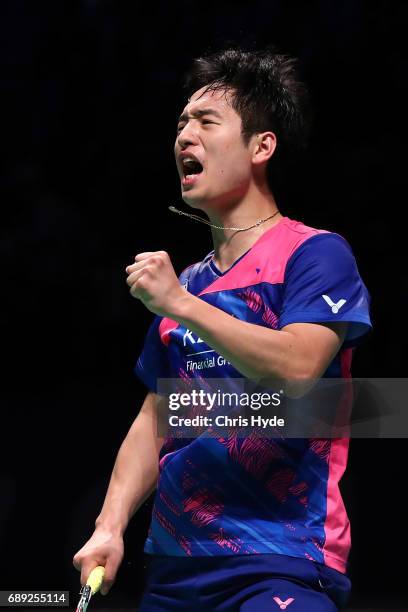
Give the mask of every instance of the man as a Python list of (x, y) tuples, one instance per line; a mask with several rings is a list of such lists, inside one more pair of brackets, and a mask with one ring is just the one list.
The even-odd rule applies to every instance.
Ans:
[[(207, 213), (215, 249), (200, 262), (189, 267), (177, 278), (167, 252), (140, 252), (126, 269), (130, 293), (156, 315), (135, 369), (150, 391), (121, 448), (94, 534), (73, 559), (84, 583), (91, 569), (100, 563), (106, 567), (103, 592), (111, 587), (123, 555), (123, 533), (133, 513), (157, 486), (151, 526), (145, 549), (152, 557), (148, 584), (141, 606), (141, 610), (251, 610), (332, 611), (346, 601), (350, 588), (346, 565), (350, 544), (349, 524), (338, 486), (347, 462), (348, 439), (239, 438), (233, 436), (187, 439), (157, 438), (158, 378), (226, 378), (275, 379), (306, 388), (310, 379), (350, 376), (352, 349), (369, 330), (368, 296), (349, 246), (339, 235), (309, 227), (280, 215), (272, 190), (274, 173), (306, 141), (306, 89), (297, 79), (293, 59), (266, 51), (252, 53), (230, 49), (196, 60), (186, 82), (189, 97), (178, 123), (175, 154), (184, 202)], [(204, 353), (218, 358), (204, 361)]]

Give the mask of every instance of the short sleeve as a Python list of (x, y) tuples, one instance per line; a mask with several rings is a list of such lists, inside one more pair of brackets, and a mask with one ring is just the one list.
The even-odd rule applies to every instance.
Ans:
[(143, 349), (135, 365), (134, 372), (145, 385), (153, 392), (157, 392), (157, 380), (160, 378), (169, 378), (169, 365), (167, 351), (167, 347), (162, 343), (159, 332), (159, 327), (162, 317), (156, 316), (153, 321), (146, 335)]
[(343, 346), (348, 347), (355, 346), (372, 329), (369, 310), (370, 296), (361, 278), (350, 246), (344, 238), (337, 234), (327, 232), (308, 239), (293, 253), (287, 263), (283, 288), (283, 300), (281, 314), (279, 321), (279, 329), (296, 322), (324, 323), (349, 322), (348, 331)]

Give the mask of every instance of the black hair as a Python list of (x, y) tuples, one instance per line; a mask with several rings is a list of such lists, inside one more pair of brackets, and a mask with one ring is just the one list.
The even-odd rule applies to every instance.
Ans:
[(251, 51), (229, 48), (196, 58), (191, 68), (184, 76), (184, 90), (189, 97), (196, 91), (207, 85), (207, 90), (225, 90), (231, 92), (231, 105), (240, 116), (242, 121), (242, 138), (247, 145), (252, 135), (265, 131), (273, 131), (277, 138), (277, 147), (267, 166), (267, 180), (271, 191), (276, 180), (281, 180), (307, 145), (310, 132), (312, 116), (309, 93), (306, 86), (298, 76), (297, 59), (288, 55), (276, 53), (275, 48), (270, 46), (263, 50)]

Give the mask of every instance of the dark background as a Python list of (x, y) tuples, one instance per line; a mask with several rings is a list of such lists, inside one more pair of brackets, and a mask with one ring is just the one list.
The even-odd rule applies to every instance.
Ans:
[[(172, 152), (177, 118), (185, 103), (180, 87), (181, 76), (194, 56), (230, 43), (255, 48), (274, 42), (279, 51), (299, 56), (301, 72), (312, 92), (316, 119), (309, 152), (286, 185), (275, 193), (281, 211), (308, 224), (342, 233), (351, 243), (372, 300), (373, 333), (355, 355), (354, 377), (405, 377), (407, 370), (407, 335), (403, 323), (407, 307), (408, 277), (406, 269), (404, 215), (406, 174), (402, 133), (406, 109), (406, 19), (405, 2), (363, 2), (359, 0), (301, 2), (266, 0), (194, 3), (190, 1), (122, 2), (55, 0), (32, 2), (15, 0), (0, 3), (1, 194), (2, 330), (3, 342), (0, 487), (0, 589), (70, 589), (75, 601), (79, 582), (70, 559), (92, 532), (118, 449), (146, 394), (132, 371), (152, 315), (127, 293), (125, 267), (143, 250), (167, 249), (178, 272), (212, 250), (210, 234), (205, 226), (167, 212), (170, 203), (184, 209)], [(354, 586), (351, 605), (388, 610), (406, 601), (406, 503), (402, 501), (406, 482), (406, 440), (352, 440), (348, 471), (341, 484), (352, 525), (353, 548), (349, 565)], [(93, 607), (130, 607), (136, 603), (144, 581), (143, 545), (151, 509), (148, 501), (128, 529), (126, 555), (116, 585), (107, 599), (95, 598)]]

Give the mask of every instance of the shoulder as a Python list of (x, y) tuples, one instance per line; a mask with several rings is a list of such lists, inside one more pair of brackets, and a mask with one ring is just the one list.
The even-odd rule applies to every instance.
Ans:
[(298, 221), (286, 219), (283, 235), (287, 246), (287, 264), (299, 259), (301, 256), (318, 257), (323, 257), (327, 259), (334, 257), (346, 258), (352, 256), (352, 250), (350, 245), (343, 236), (335, 232), (324, 229), (312, 227)]
[[(351, 247), (347, 240), (341, 234), (325, 230), (318, 230), (313, 232), (309, 231), (302, 232), (303, 239), (297, 241), (286, 262), (284, 276), (285, 282), (295, 278), (304, 282), (317, 282), (318, 278), (332, 281), (342, 279), (347, 279), (351, 282), (360, 281), (358, 266)], [(307, 228), (313, 230), (316, 228)]]
[(310, 245), (317, 245), (320, 243), (329, 245), (330, 244), (342, 243), (350, 248), (345, 238), (338, 233), (326, 229), (313, 227), (296, 220), (287, 219), (285, 226), (285, 231), (289, 241), (291, 242), (294, 251), (306, 242)]

